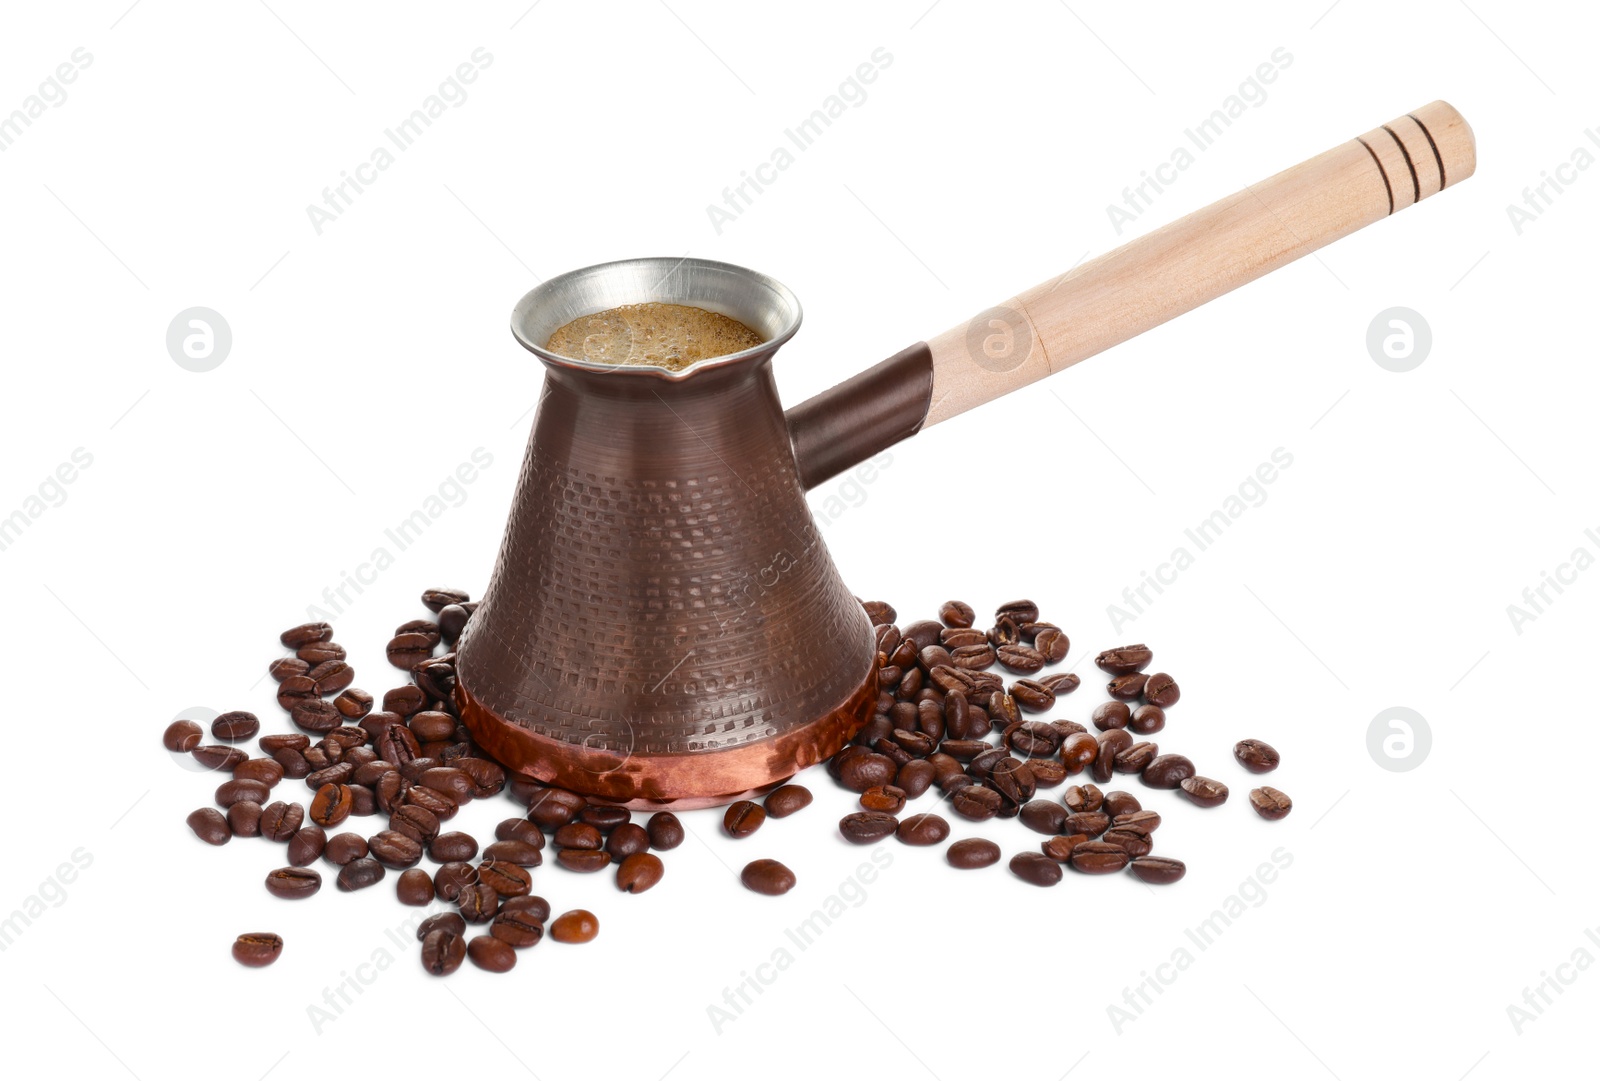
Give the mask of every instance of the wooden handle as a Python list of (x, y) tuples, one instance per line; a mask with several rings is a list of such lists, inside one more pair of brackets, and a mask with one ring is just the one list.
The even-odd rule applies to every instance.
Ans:
[(1475, 167), (1475, 141), (1466, 120), (1448, 103), (1436, 101), (1078, 267), (1054, 281), (1043, 283), (930, 340), (933, 383), (923, 427), (944, 420), (1101, 352), (1472, 175)]

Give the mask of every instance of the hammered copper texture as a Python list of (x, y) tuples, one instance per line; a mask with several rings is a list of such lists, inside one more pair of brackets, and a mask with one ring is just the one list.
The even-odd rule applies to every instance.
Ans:
[[(837, 573), (808, 510), (773, 380), (769, 353), (676, 382), (632, 371), (610, 374), (550, 366), (495, 571), (457, 652), (465, 717), (485, 747), (500, 748), (511, 768), (613, 798), (689, 799), (721, 796), (779, 779), (837, 749), (871, 712), (874, 642), (864, 611)], [(718, 767), (717, 753), (740, 748), (745, 768)], [(704, 759), (701, 769), (682, 769), (684, 757)], [(498, 723), (513, 725), (523, 733), (491, 732)]]

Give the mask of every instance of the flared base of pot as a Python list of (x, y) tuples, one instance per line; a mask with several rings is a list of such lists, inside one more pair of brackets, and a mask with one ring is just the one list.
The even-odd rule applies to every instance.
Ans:
[(678, 755), (621, 754), (546, 738), (506, 720), (481, 704), (464, 684), (458, 684), (456, 695), (461, 716), (477, 744), (513, 774), (609, 802), (641, 810), (682, 810), (723, 805), (766, 790), (842, 749), (870, 719), (878, 698), (876, 665), (868, 664), (866, 680), (832, 711), (804, 726), (775, 737), (718, 750)]

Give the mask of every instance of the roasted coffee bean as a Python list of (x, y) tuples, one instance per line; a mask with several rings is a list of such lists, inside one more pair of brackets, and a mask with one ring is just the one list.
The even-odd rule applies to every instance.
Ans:
[(783, 818), (793, 814), (809, 805), (814, 797), (807, 787), (795, 784), (786, 784), (772, 791), (764, 800), (764, 806), (767, 814), (774, 818)]
[(1054, 706), (1056, 699), (1055, 692), (1038, 680), (1030, 679), (1022, 679), (1015, 682), (1008, 691), (1021, 710), (1032, 713), (1046, 712)]
[(284, 867), (269, 873), (265, 881), (266, 887), (274, 896), (285, 899), (298, 899), (308, 897), (319, 891), (321, 884), (321, 875), (308, 867)]
[(1287, 816), (1292, 808), (1292, 802), (1286, 794), (1274, 788), (1264, 786), (1251, 791), (1249, 795), (1250, 803), (1259, 816), (1270, 821), (1278, 820)]
[(390, 814), (404, 804), (408, 788), (398, 770), (382, 775), (373, 786), (376, 806), (379, 810)]
[(1010, 871), (1019, 878), (1032, 885), (1044, 887), (1057, 885), (1063, 878), (1062, 868), (1059, 863), (1040, 852), (1025, 852), (1014, 855), (1009, 862)]
[(1034, 778), (1036, 791), (1051, 788), (1062, 783), (1068, 775), (1065, 766), (1058, 759), (1033, 758), (1029, 760), (1029, 768)]
[(375, 786), (386, 774), (398, 772), (394, 764), (381, 759), (376, 759), (365, 763), (357, 767), (350, 778), (351, 782), (358, 785)]
[(467, 945), (467, 956), (478, 968), (495, 973), (503, 973), (511, 970), (516, 965), (516, 951), (510, 944), (491, 934), (475, 936)]
[(465, 591), (457, 589), (440, 587), (424, 590), (421, 596), (422, 603), (431, 611), (437, 613), (447, 606), (453, 604), (461, 605), (470, 602), (470, 594)]
[(1105, 794), (1101, 809), (1115, 818), (1139, 812), (1142, 808), (1139, 800), (1129, 792), (1117, 790)]
[(1099, 749), (1095, 760), (1089, 768), (1089, 772), (1094, 781), (1102, 784), (1110, 781), (1114, 771), (1116, 755), (1131, 747), (1133, 741), (1124, 729), (1112, 729), (1102, 734), (1098, 741)]
[[(538, 944), (543, 939), (545, 917), (540, 917), (537, 912), (514, 909), (503, 905), (492, 921), (490, 934), (515, 949), (528, 948)], [(515, 900), (526, 900), (529, 898), (518, 898)]]
[(1070, 649), (1070, 638), (1058, 628), (1053, 626), (1047, 626), (1038, 630), (1033, 639), (1034, 649), (1042, 655), (1047, 664), (1059, 663), (1065, 659)]
[(893, 606), (881, 601), (863, 601), (862, 603), (870, 622), (874, 625), (894, 624), (897, 619), (897, 613)]
[(345, 660), (327, 660), (313, 666), (305, 677), (313, 680), (317, 694), (323, 696), (334, 695), (348, 687), (353, 682), (354, 670)]
[(1002, 795), (1009, 806), (1011, 814), (1015, 814), (1017, 808), (1034, 798), (1035, 788), (1032, 773), (1026, 762), (1007, 756), (994, 764), (988, 779), (989, 784)]
[(458, 768), (438, 766), (423, 771), (416, 782), (424, 787), (443, 793), (459, 804), (467, 802), (474, 798), (475, 786), (470, 775)]
[(894, 652), (898, 647), (901, 641), (901, 635), (898, 627), (892, 624), (878, 624), (873, 627), (877, 649), (886, 657)]
[(1096, 665), (1109, 674), (1120, 675), (1142, 671), (1153, 660), (1153, 652), (1144, 644), (1134, 644), (1104, 651), (1095, 658)]
[(1040, 671), (1047, 664), (1045, 656), (1035, 648), (1021, 643), (1009, 645), (1003, 645), (996, 650), (996, 659), (1001, 666), (1014, 673), (1030, 673)]
[(330, 640), (334, 631), (331, 625), (325, 622), (309, 622), (291, 628), (281, 633), (280, 640), (285, 647), (294, 650), (315, 642)]
[[(471, 835), (461, 832), (439, 833), (428, 842), (429, 857), (437, 862), (443, 863), (472, 860), (478, 853), (478, 843)], [(391, 819), (391, 827), (395, 823)]]
[[(728, 835), (736, 839), (744, 838), (754, 833), (765, 821), (766, 813), (761, 806), (749, 800), (740, 800), (728, 806), (723, 817), (723, 826)], [(564, 827), (557, 835), (557, 843), (566, 843), (561, 840), (561, 833), (573, 827)], [(600, 847), (599, 842), (591, 846), (587, 845), (579, 847)]]
[(1150, 676), (1143, 689), (1143, 695), (1147, 704), (1164, 709), (1169, 708), (1179, 702), (1180, 694), (1177, 682), (1167, 673), (1159, 672)]
[(555, 831), (554, 838), (556, 844), (564, 848), (587, 850), (599, 850), (603, 844), (603, 836), (598, 828), (583, 822), (573, 822), (561, 827)]
[(883, 839), (894, 833), (899, 824), (894, 815), (881, 812), (863, 811), (847, 815), (839, 821), (839, 830), (844, 838), (854, 844), (862, 845), (874, 843)]
[(612, 856), (614, 861), (621, 862), (633, 854), (649, 851), (649, 837), (644, 827), (632, 822), (621, 825), (613, 830), (607, 838), (605, 848)]
[(961, 646), (983, 645), (988, 643), (988, 636), (984, 631), (970, 627), (961, 628), (953, 627), (941, 632), (939, 641), (947, 650), (952, 650)]
[(280, 682), (293, 676), (305, 675), (310, 670), (310, 664), (296, 657), (284, 657), (274, 660), (269, 666), (269, 674), (275, 681)]
[(1180, 788), (1187, 799), (1198, 806), (1208, 808), (1219, 806), (1227, 800), (1229, 793), (1228, 786), (1221, 782), (1197, 775), (1186, 778), (1180, 782)]
[(1243, 768), (1252, 773), (1265, 773), (1276, 769), (1280, 762), (1280, 755), (1274, 748), (1262, 741), (1255, 739), (1244, 739), (1235, 744), (1233, 751), (1234, 757)]
[(906, 761), (913, 757), (924, 757), (935, 749), (937, 745), (936, 740), (923, 732), (896, 728), (892, 735), (893, 743), (887, 746), (880, 746), (879, 751), (890, 760), (891, 771), (888, 778), (891, 779), (901, 763), (892, 752), (896, 746), (905, 753)]
[(1156, 756), (1141, 772), (1141, 780), (1149, 787), (1161, 789), (1171, 789), (1178, 788), (1182, 781), (1195, 775), (1195, 766), (1186, 756), (1175, 754), (1164, 754)]
[(1125, 728), (1130, 724), (1131, 710), (1125, 703), (1113, 700), (1102, 704), (1095, 709), (1091, 717), (1092, 722), (1096, 728), (1102, 731)]
[(528, 819), (547, 829), (554, 829), (573, 821), (586, 804), (583, 797), (564, 789), (549, 787), (530, 801)]
[(752, 892), (772, 896), (784, 895), (796, 885), (796, 877), (793, 871), (779, 861), (770, 859), (758, 859), (747, 864), (740, 873), (741, 883)]
[(664, 868), (661, 859), (650, 852), (637, 852), (624, 859), (618, 869), (616, 882), (619, 889), (629, 893), (640, 893), (649, 889), (659, 882), (664, 872)]
[(324, 857), (332, 863), (341, 867), (368, 855), (367, 841), (357, 833), (345, 832), (336, 835), (328, 840), (323, 852)]
[(259, 836), (262, 807), (258, 802), (245, 800), (237, 802), (229, 807), (226, 814), (227, 824), (233, 836), (249, 838)]
[(463, 862), (452, 861), (444, 864), (434, 873), (435, 892), (439, 899), (452, 902), (457, 900), (462, 890), (477, 883), (477, 872), (473, 865)]
[(1148, 834), (1128, 829), (1108, 829), (1100, 839), (1105, 843), (1114, 845), (1127, 853), (1129, 857), (1135, 859), (1148, 855), (1153, 847)]
[(419, 942), (424, 940), (431, 933), (436, 930), (446, 930), (459, 936), (466, 934), (466, 923), (457, 912), (439, 912), (428, 917), (419, 924), (416, 931), (416, 937)]
[(903, 792), (907, 800), (916, 799), (926, 792), (933, 782), (936, 774), (933, 766), (925, 759), (909, 761), (901, 767), (896, 777), (895, 786)]
[(950, 665), (954, 663), (952, 653), (942, 644), (936, 643), (920, 650), (918, 654), (918, 662), (921, 671), (929, 671), (942, 665)]
[(1039, 617), (1039, 611), (1037, 606), (1033, 601), (1024, 599), (1005, 602), (995, 610), (995, 620), (1009, 619), (1018, 624), (1036, 622)]
[(1061, 733), (1064, 741), (1072, 735), (1088, 733), (1088, 728), (1076, 722), (1063, 719), (1048, 722)]
[(902, 789), (892, 785), (883, 785), (872, 788), (861, 794), (859, 802), (863, 810), (881, 812), (897, 815), (903, 810), (906, 802), (906, 795)]
[(197, 722), (185, 719), (180, 719), (172, 722), (163, 733), (163, 744), (167, 750), (178, 753), (188, 753), (198, 747), (203, 736), (203, 731)]
[(423, 710), (427, 704), (427, 698), (420, 688), (410, 685), (388, 690), (382, 698), (382, 712), (391, 715), (393, 723), (397, 723)]
[(216, 790), (214, 796), (216, 803), (220, 806), (226, 808), (237, 802), (248, 800), (263, 804), (270, 796), (270, 788), (260, 781), (244, 779), (234, 779), (223, 783)]
[(967, 838), (955, 842), (946, 850), (946, 861), (952, 867), (958, 869), (976, 869), (990, 866), (998, 862), (1001, 852), (999, 846), (986, 838)]
[(431, 699), (448, 702), (453, 699), (457, 677), (454, 665), (442, 659), (436, 659), (416, 665), (412, 670), (412, 677), (417, 686)]
[(271, 788), (281, 781), (285, 773), (283, 766), (272, 758), (251, 759), (239, 764), (233, 771), (232, 777), (237, 780), (254, 780)]
[[(308, 787), (318, 788), (328, 784), (342, 784), (351, 780), (356, 770), (355, 764), (334, 760), (331, 764), (315, 771), (306, 778)], [(332, 757), (329, 752), (342, 756), (343, 750), (336, 745), (320, 748), (325, 756)]]
[(388, 868), (402, 869), (415, 865), (421, 858), (423, 845), (414, 838), (394, 830), (382, 830), (368, 840), (369, 854)]
[(1142, 673), (1135, 672), (1113, 678), (1107, 685), (1107, 692), (1115, 699), (1126, 701), (1134, 701), (1139, 699), (1143, 693), (1145, 685), (1149, 677)]
[(289, 749), (302, 752), (310, 746), (310, 741), (308, 736), (302, 733), (285, 733), (263, 735), (257, 743), (265, 754), (271, 755), (282, 749)]
[(990, 744), (982, 740), (946, 740), (941, 745), (940, 749), (944, 754), (961, 761), (970, 761), (979, 755), (993, 749)]
[(1003, 729), (1021, 721), (1021, 710), (1016, 700), (1010, 693), (1003, 690), (996, 690), (989, 694), (986, 704), (991, 726)]
[(237, 937), (232, 947), (232, 956), (239, 963), (247, 967), (264, 967), (273, 963), (281, 955), (284, 940), (277, 934), (261, 932), (241, 934)]
[(460, 914), (468, 923), (475, 924), (488, 923), (495, 917), (499, 906), (499, 893), (490, 885), (479, 880), (461, 887), (458, 895), (455, 900)]
[(1068, 814), (1063, 806), (1051, 800), (1036, 799), (1023, 806), (1018, 816), (1021, 823), (1030, 829), (1043, 834), (1059, 834)]
[(230, 711), (218, 715), (211, 723), (211, 733), (214, 738), (220, 741), (233, 743), (251, 739), (259, 732), (260, 723), (255, 714), (245, 711)]
[(435, 641), (432, 637), (418, 632), (406, 632), (393, 637), (386, 646), (386, 655), (392, 666), (407, 671), (432, 658)]
[[(1133, 810), (1135, 811), (1114, 814), (1111, 827), (1147, 834), (1153, 833), (1161, 824), (1161, 817), (1157, 812), (1144, 810)], [(1110, 801), (1108, 796), (1107, 805)]]
[(1070, 865), (1077, 871), (1088, 874), (1108, 874), (1121, 870), (1129, 864), (1131, 858), (1127, 852), (1116, 845), (1100, 841), (1090, 840), (1075, 846), (1069, 858)]
[[(389, 829), (407, 835), (422, 845), (427, 846), (440, 835), (441, 829), (438, 817), (423, 807), (412, 804), (406, 804), (395, 810), (390, 817)], [(451, 856), (440, 862), (448, 862), (453, 859), (470, 857)]]
[(958, 628), (971, 628), (976, 617), (974, 610), (970, 605), (958, 600), (950, 600), (941, 605), (939, 613), (940, 618), (947, 627)]
[(567, 944), (582, 944), (593, 940), (598, 935), (599, 925), (597, 917), (587, 910), (575, 909), (564, 913), (554, 919), (549, 926), (549, 935), (555, 941)]
[(324, 854), (326, 843), (326, 834), (322, 828), (314, 824), (307, 824), (295, 832), (288, 842), (287, 851), (288, 862), (294, 866), (307, 866), (313, 863)]
[(202, 745), (192, 748), (191, 755), (204, 769), (210, 771), (229, 772), (248, 759), (248, 754), (242, 749), (220, 745)]
[(1041, 844), (1041, 851), (1044, 856), (1059, 863), (1065, 863), (1069, 861), (1074, 850), (1080, 845), (1090, 841), (1090, 837), (1086, 834), (1077, 833), (1058, 836), (1050, 838)]
[(413, 785), (405, 790), (402, 797), (402, 804), (420, 806), (433, 813), (442, 822), (454, 817), (458, 810), (458, 804), (447, 794), (419, 785)]
[(545, 845), (545, 836), (537, 825), (524, 819), (508, 818), (497, 825), (495, 835), (497, 841), (517, 841), (525, 843), (536, 849), (542, 849)]
[(654, 813), (647, 822), (646, 827), (652, 848), (659, 851), (671, 850), (682, 844), (685, 836), (684, 830), (679, 820), (672, 812), (662, 811)]
[(376, 795), (372, 789), (358, 785), (349, 786), (351, 797), (351, 815), (356, 816), (368, 816), (377, 813)]
[(359, 720), (365, 717), (372, 711), (374, 700), (371, 694), (363, 690), (352, 687), (345, 690), (336, 697), (333, 704), (339, 713), (344, 717), (351, 720)]
[(1061, 746), (1061, 761), (1069, 775), (1080, 773), (1095, 762), (1100, 750), (1100, 745), (1094, 737), (1087, 733), (1079, 733), (1066, 737)]
[(950, 651), (952, 666), (958, 669), (970, 671), (984, 669), (995, 663), (997, 655), (995, 649), (987, 643), (979, 645), (962, 645)]
[(186, 819), (188, 825), (197, 837), (206, 843), (215, 846), (226, 844), (233, 835), (228, 820), (221, 812), (211, 807), (203, 807), (192, 812)]
[(1077, 813), (1098, 811), (1102, 809), (1104, 798), (1102, 791), (1094, 784), (1070, 786), (1063, 794), (1063, 804), (1069, 812)]
[(936, 743), (945, 737), (947, 730), (944, 704), (941, 698), (920, 698), (917, 704), (918, 729)]
[(326, 827), (333, 827), (345, 821), (350, 815), (352, 806), (352, 796), (350, 787), (344, 784), (331, 783), (320, 786), (310, 804), (310, 817), (313, 823)]
[(1163, 857), (1146, 856), (1133, 860), (1130, 864), (1130, 870), (1133, 875), (1148, 884), (1168, 884), (1180, 880), (1186, 872), (1186, 866), (1182, 861)]
[(918, 813), (910, 816), (900, 822), (895, 831), (898, 839), (903, 843), (914, 846), (929, 846), (941, 843), (949, 836), (950, 828), (948, 822), (939, 815), (931, 813)]
[(459, 968), (466, 954), (466, 941), (462, 936), (441, 927), (430, 932), (422, 941), (421, 954), (422, 965), (426, 971), (435, 976), (448, 976)]
[(313, 699), (308, 701), (297, 703), (290, 708), (290, 718), (293, 723), (308, 732), (325, 733), (339, 726), (343, 718), (332, 704), (320, 699)]
[(272, 752), (272, 759), (282, 767), (285, 777), (293, 779), (302, 779), (308, 776), (313, 770), (312, 764), (307, 760), (301, 751), (290, 748), (283, 748)]
[(456, 720), (446, 712), (427, 710), (414, 714), (407, 722), (408, 728), (419, 744), (428, 742), (447, 741), (453, 736)]
[(490, 858), (481, 862), (477, 868), (480, 881), (490, 886), (499, 896), (508, 897), (527, 895), (531, 890), (531, 877), (528, 871), (515, 863)]
[(302, 825), (304, 820), (304, 808), (298, 803), (285, 803), (281, 801), (276, 801), (263, 807), (259, 824), (261, 835), (269, 840), (277, 842), (287, 842)]
[(1102, 811), (1080, 811), (1067, 814), (1062, 830), (1067, 834), (1082, 833), (1092, 837), (1098, 836), (1106, 830), (1110, 823), (1110, 817)]
[(612, 854), (603, 850), (560, 848), (555, 854), (555, 860), (568, 870), (581, 873), (592, 873), (600, 871), (612, 863)]
[(1007, 728), (1006, 742), (1017, 754), (1027, 757), (1051, 757), (1058, 752), (1062, 744), (1062, 734), (1048, 723), (1040, 721), (1025, 721)]
[(284, 710), (291, 710), (298, 704), (317, 700), (315, 682), (307, 675), (287, 677), (280, 683), (276, 692), (276, 701)]
[(1114, 769), (1121, 773), (1140, 773), (1158, 756), (1159, 748), (1157, 744), (1142, 740), (1117, 753), (1113, 761)]
[(1079, 676), (1073, 673), (1068, 672), (1044, 676), (1038, 679), (1039, 683), (1053, 693), (1059, 698), (1076, 690), (1080, 685), (1081, 681)]
[(457, 642), (471, 615), (466, 608), (459, 604), (449, 604), (439, 610), (438, 623), (441, 635), (445, 643), (453, 645)]
[(928, 646), (937, 643), (944, 628), (939, 622), (930, 620), (920, 620), (905, 626), (902, 630), (903, 638), (914, 643), (915, 649), (919, 651)]
[(985, 751), (974, 757), (967, 767), (967, 772), (981, 781), (990, 779), (994, 769), (1001, 761), (1011, 758), (1008, 750), (1003, 746), (989, 746)]
[(874, 751), (852, 757), (841, 766), (840, 779), (844, 786), (859, 794), (874, 786), (891, 783), (898, 769), (895, 761)]
[(1149, 704), (1144, 704), (1135, 709), (1128, 724), (1128, 728), (1137, 734), (1146, 735), (1157, 733), (1165, 727), (1165, 712), (1161, 707)]
[(1004, 800), (999, 792), (978, 784), (969, 784), (958, 789), (951, 794), (949, 801), (952, 810), (963, 817), (975, 821), (979, 821), (994, 817), (1001, 811)]

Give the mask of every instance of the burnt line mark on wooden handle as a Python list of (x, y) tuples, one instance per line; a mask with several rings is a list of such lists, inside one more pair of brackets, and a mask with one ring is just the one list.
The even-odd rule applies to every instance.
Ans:
[(1441, 192), (1447, 185), (1447, 179), (1441, 153), (1433, 136), (1425, 124), (1413, 114), (1408, 113), (1407, 116), (1421, 129), (1427, 140), (1436, 162), (1439, 174)]
[(1376, 153), (1364, 138), (1357, 137), (1357, 141), (1367, 150), (1379, 172), (1384, 183), (1388, 200), (1388, 214), (1392, 215), (1394, 211), (1394, 197), (1391, 183)]
[(1384, 124), (1383, 129), (1389, 134), (1399, 148), (1407, 165), (1413, 184), (1413, 205), (1421, 200), (1420, 185), (1415, 166), (1409, 153), (1403, 142), (1388, 124)]

